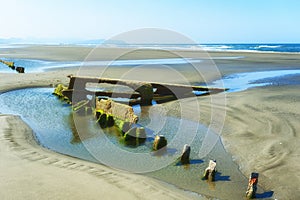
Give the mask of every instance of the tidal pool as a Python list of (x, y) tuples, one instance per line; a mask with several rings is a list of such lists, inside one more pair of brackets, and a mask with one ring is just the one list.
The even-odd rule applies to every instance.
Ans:
[[(147, 131), (149, 137), (144, 144), (136, 148), (125, 146), (120, 140), (117, 131), (111, 129), (101, 130), (96, 121), (92, 115), (73, 115), (71, 106), (59, 100), (56, 96), (52, 95), (53, 88), (30, 88), (11, 91), (0, 94), (0, 112), (8, 114), (20, 115), (23, 120), (33, 129), (35, 138), (40, 145), (53, 151), (93, 162), (101, 163), (118, 169), (142, 173), (174, 185), (177, 187), (190, 191), (210, 196), (221, 198), (239, 199), (244, 194), (247, 183), (247, 178), (243, 176), (232, 160), (231, 156), (225, 151), (219, 140), (213, 150), (204, 158), (199, 158), (199, 152), (204, 136), (207, 132), (207, 128), (200, 124), (186, 120), (164, 115), (164, 121), (163, 125), (157, 125), (157, 130)], [(180, 165), (176, 160), (181, 153), (183, 145), (179, 142), (177, 137), (181, 138), (185, 136), (189, 136), (192, 130), (196, 131), (194, 137), (188, 139), (192, 148), (191, 155), (191, 164), (187, 166)], [(160, 154), (155, 154), (151, 149), (152, 145), (152, 141), (151, 137), (155, 131), (165, 135), (168, 140), (168, 147), (167, 151)], [(218, 167), (217, 181), (213, 184), (209, 184), (201, 179), (204, 171), (207, 166), (209, 159), (217, 159)], [(153, 123), (158, 121), (151, 121), (152, 116), (151, 111), (147, 114), (150, 108), (134, 108), (141, 119), (139, 125), (153, 128)]]

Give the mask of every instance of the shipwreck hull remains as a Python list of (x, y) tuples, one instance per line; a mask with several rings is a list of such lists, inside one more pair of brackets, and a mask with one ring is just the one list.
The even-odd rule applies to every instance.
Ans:
[[(68, 88), (63, 91), (63, 95), (68, 97), (71, 102), (78, 102), (85, 99), (87, 95), (101, 96), (106, 97), (121, 98), (125, 98), (129, 99), (129, 105), (135, 104), (146, 105), (152, 105), (153, 100), (157, 101), (161, 103), (173, 100), (195, 96), (199, 96), (194, 92), (204, 92), (200, 95), (205, 95), (222, 92), (226, 91), (226, 89), (220, 88), (212, 88), (201, 86), (195, 86), (176, 84), (149, 82), (116, 79), (100, 78), (87, 77), (77, 76), (69, 76), (70, 80)], [(133, 92), (106, 91), (91, 91), (86, 88), (89, 83), (99, 84), (103, 83), (107, 84), (116, 85), (126, 86), (132, 89)]]

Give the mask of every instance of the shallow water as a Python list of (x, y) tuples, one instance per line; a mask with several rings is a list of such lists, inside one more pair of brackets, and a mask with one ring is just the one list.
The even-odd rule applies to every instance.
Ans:
[[(56, 68), (74, 67), (87, 66), (124, 66), (147, 65), (170, 65), (175, 64), (198, 63), (203, 61), (199, 59), (183, 58), (175, 58), (153, 59), (128, 60), (102, 61), (82, 61), (84, 62), (76, 61), (72, 61), (68, 62), (62, 61), (49, 61), (43, 60), (25, 59), (9, 58), (11, 59), (1, 58), (0, 59), (14, 62), (16, 66), (25, 67), (25, 73), (42, 72), (46, 70), (50, 70)], [(13, 71), (4, 64), (0, 62), (0, 72), (8, 73)]]
[[(42, 60), (28, 59), (10, 58), (11, 59), (2, 58), (0, 57), (1, 60), (9, 61), (14, 63), (16, 67), (24, 67), (25, 69), (25, 73), (29, 73), (42, 72), (48, 69), (54, 68), (57, 67), (73, 67), (80, 66), (81, 64), (81, 62), (58, 62)], [(14, 71), (5, 65), (6, 64), (0, 63), (0, 64), (0, 72), (9, 73), (13, 72)]]
[(0, 106), (1, 104), (0, 112), (9, 114), (20, 115), (25, 122), (32, 128), (35, 134), (35, 137), (41, 145), (54, 151), (86, 159), (93, 161), (93, 157), (88, 152), (84, 151), (83, 145), (79, 143), (77, 144), (72, 144), (71, 142), (73, 138), (72, 132), (69, 121), (71, 110), (70, 106), (60, 101), (54, 96), (52, 94), (53, 88), (36, 88), (34, 89), (27, 89), (17, 90), (1, 94), (0, 97)]
[(273, 71), (252, 72), (233, 74), (225, 77), (221, 80), (214, 81), (210, 86), (215, 87), (225, 88), (229, 88), (228, 92), (237, 92), (249, 89), (250, 88), (265, 86), (272, 85), (283, 85), (300, 84), (300, 83), (299, 79), (295, 79), (295, 77), (300, 76), (300, 70), (275, 70)]
[[(237, 199), (244, 194), (245, 187), (242, 183), (247, 184), (246, 178), (239, 172), (238, 168), (232, 161), (231, 157), (224, 150), (220, 141), (211, 153), (204, 158), (199, 158), (198, 151), (201, 145), (204, 135), (207, 131), (205, 127), (197, 123), (172, 117), (165, 117), (163, 125), (152, 131), (164, 134), (168, 140), (168, 147), (167, 151), (160, 154), (155, 154), (151, 151), (152, 143), (151, 135), (155, 133), (147, 131), (149, 137), (144, 145), (134, 148), (126, 146), (122, 143), (115, 130), (109, 129), (102, 131), (99, 126), (95, 123), (95, 119), (90, 115), (79, 116), (79, 115), (72, 116), (70, 106), (62, 102), (52, 95), (53, 88), (32, 88), (7, 92), (0, 95), (0, 113), (16, 114), (20, 115), (25, 122), (33, 129), (37, 141), (43, 146), (60, 153), (69, 155), (94, 162), (103, 163), (112, 167), (128, 171), (137, 172), (147, 172), (146, 174), (175, 185), (181, 188), (203, 194), (220, 198), (228, 198)], [(219, 174), (215, 185), (210, 185), (205, 181), (200, 180), (210, 158), (216, 159), (218, 163)], [(182, 150), (183, 143), (190, 143), (192, 147), (191, 158), (191, 164), (187, 167), (182, 166), (176, 162)], [(153, 127), (152, 114), (152, 109), (136, 108), (141, 119), (140, 125), (149, 127)], [(184, 136), (194, 136), (190, 133), (194, 128), (196, 128), (196, 134), (194, 138), (185, 138), (185, 141), (180, 141)], [(75, 132), (79, 133), (80, 138), (76, 136)]]

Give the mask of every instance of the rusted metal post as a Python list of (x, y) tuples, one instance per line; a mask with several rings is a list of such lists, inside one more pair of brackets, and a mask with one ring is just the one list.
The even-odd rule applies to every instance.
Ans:
[(249, 199), (255, 198), (257, 189), (258, 178), (259, 174), (254, 172), (252, 173), (250, 174), (252, 175), (250, 175), (247, 189), (246, 193), (246, 197)]

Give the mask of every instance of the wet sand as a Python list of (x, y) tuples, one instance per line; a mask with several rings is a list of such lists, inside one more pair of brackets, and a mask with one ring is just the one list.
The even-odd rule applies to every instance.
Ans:
[[(201, 110), (201, 122), (208, 126), (211, 122), (210, 120), (212, 116), (211, 111), (213, 106), (216, 113), (220, 113), (227, 112), (221, 137), (226, 150), (232, 155), (232, 159), (238, 164), (241, 171), (248, 177), (252, 171), (260, 173), (259, 183), (265, 190), (265, 195), (275, 192), (273, 197), (277, 199), (299, 199), (299, 192), (300, 174), (298, 168), (300, 159), (299, 156), (300, 150), (298, 145), (300, 141), (299, 134), (300, 126), (298, 122), (300, 118), (299, 85), (292, 86), (272, 86), (257, 88), (253, 88), (242, 92), (230, 93), (226, 94), (227, 104), (226, 108), (217, 104), (211, 103), (210, 97), (203, 97), (199, 98), (199, 102)], [(173, 107), (171, 101), (168, 106)], [(190, 103), (187, 98), (186, 103)], [(194, 112), (192, 108), (189, 112)]]
[[(242, 172), (247, 176), (254, 170), (260, 173), (259, 183), (267, 191), (274, 191), (274, 197), (278, 199), (299, 199), (300, 174), (297, 168), (299, 161), (299, 149), (297, 145), (299, 141), (299, 128), (300, 110), (298, 90), (299, 86), (291, 86), (287, 85), (251, 89), (243, 92), (230, 93), (226, 95), (227, 104), (226, 108), (212, 104), (210, 96), (204, 97), (198, 97), (201, 109), (201, 123), (209, 125), (212, 105), (218, 108), (218, 112), (227, 112), (221, 137), (225, 147), (232, 154), (234, 161), (238, 163)], [(123, 173), (113, 171), (112, 175), (103, 178), (91, 175), (96, 170), (112, 170), (105, 167), (96, 165), (83, 161), (50, 152), (36, 145), (30, 137), (30, 129), (26, 128), (25, 134), (19, 135), (22, 122), (18, 118), (2, 115), (1, 120), (1, 164), (1, 180), (1, 190), (7, 199), (15, 197), (36, 198), (41, 194), (33, 192), (28, 188), (30, 184), (36, 190), (40, 187), (50, 196), (56, 194), (58, 199), (62, 197), (69, 198), (82, 197), (78, 193), (79, 188), (92, 196), (86, 196), (91, 199), (104, 195), (108, 198), (139, 199), (143, 193), (151, 188), (162, 189), (153, 193), (160, 197), (173, 199), (182, 195), (188, 198), (197, 198), (187, 193), (164, 186), (156, 187), (157, 182), (151, 179), (126, 173), (126, 180), (110, 181), (112, 177), (124, 177)], [(300, 55), (296, 54), (242, 53), (231, 53), (218, 52), (210, 53), (210, 57), (241, 57), (237, 59), (214, 59), (222, 75), (227, 75), (232, 73), (286, 69), (300, 69)], [(0, 74), (0, 91), (5, 91), (17, 88), (40, 86), (52, 86), (61, 82), (68, 83), (67, 74), (77, 74), (77, 69), (60, 69), (59, 72), (55, 71), (36, 74)], [(27, 49), (6, 50), (1, 53), (11, 53), (13, 57), (19, 57), (59, 60), (79, 60), (87, 55), (88, 51), (86, 48), (72, 47), (59, 48), (55, 47), (42, 47), (38, 46)], [(135, 57), (131, 55), (130, 59), (154, 57), (164, 57), (156, 51), (146, 53), (140, 53)], [(136, 192), (135, 181), (142, 180), (147, 183)], [(113, 58), (114, 49), (105, 49), (106, 53), (102, 55), (104, 60), (107, 55)], [(197, 56), (197, 52), (186, 51), (179, 53), (189, 57)], [(113, 73), (122, 73), (118, 67), (106, 75), (112, 77), (117, 76)], [(91, 188), (98, 184), (106, 185), (100, 190)], [(57, 165), (48, 163), (48, 156), (56, 161)], [(79, 170), (73, 170), (71, 166), (78, 164)], [(170, 102), (165, 105), (173, 107), (174, 102)], [(18, 187), (19, 194), (11, 192)], [(209, 76), (208, 81), (214, 80), (215, 76)], [(192, 80), (190, 82), (203, 82), (204, 80)], [(143, 198), (153, 198), (147, 193)], [(29, 175), (21, 177), (25, 170)], [(89, 186), (83, 186), (84, 182), (89, 182)], [(184, 99), (188, 106), (190, 99)], [(89, 167), (81, 169), (81, 164)], [(133, 186), (127, 184), (131, 179)], [(189, 118), (195, 120), (192, 113)], [(77, 180), (72, 179), (75, 173)], [(19, 138), (17, 142), (11, 138)], [(40, 171), (33, 175), (32, 171)], [(189, 112), (194, 112), (192, 107)], [(162, 72), (162, 76), (168, 76)], [(89, 187), (94, 180), (93, 186)], [(17, 124), (11, 126), (12, 122)]]

